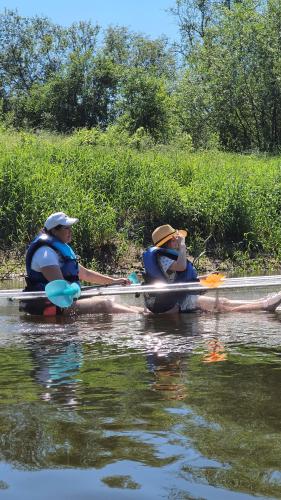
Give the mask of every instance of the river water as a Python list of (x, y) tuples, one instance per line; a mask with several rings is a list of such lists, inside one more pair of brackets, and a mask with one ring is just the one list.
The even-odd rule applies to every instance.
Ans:
[[(116, 499), (185, 499), (244, 500), (256, 498), (281, 498), (281, 397), (281, 356), (280, 313), (184, 314), (176, 317), (131, 315), (97, 315), (76, 320), (31, 318), (18, 313), (17, 302), (0, 304), (0, 430), (0, 492), (3, 499), (43, 500), (53, 498), (61, 500)], [(269, 292), (258, 290), (256, 296)]]

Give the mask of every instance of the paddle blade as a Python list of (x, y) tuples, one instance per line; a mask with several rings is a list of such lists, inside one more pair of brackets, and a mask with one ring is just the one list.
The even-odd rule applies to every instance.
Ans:
[(79, 298), (81, 291), (79, 285), (76, 283), (69, 284), (66, 280), (54, 280), (47, 284), (45, 288), (45, 292), (49, 300), (54, 304), (60, 307), (65, 308), (71, 306), (74, 298)]
[(210, 274), (205, 278), (201, 278), (200, 280), (200, 284), (209, 288), (214, 288), (218, 287), (223, 284), (223, 283), (225, 279), (225, 275), (224, 275), (220, 273), (212, 273), (214, 274)]

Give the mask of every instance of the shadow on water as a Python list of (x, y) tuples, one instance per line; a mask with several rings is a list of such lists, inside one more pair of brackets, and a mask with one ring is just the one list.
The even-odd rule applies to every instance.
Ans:
[(115, 317), (100, 315), (80, 318), (76, 321), (62, 319), (52, 320), (33, 319), (8, 313), (2, 317), (0, 329), (0, 410), (1, 442), (0, 486), (4, 497), (34, 499), (54, 496), (58, 498), (163, 498), (250, 499), (257, 495), (274, 498), (281, 498), (281, 479), (280, 398), (281, 362), (280, 318), (278, 314), (255, 313), (251, 314), (158, 316), (122, 315)]

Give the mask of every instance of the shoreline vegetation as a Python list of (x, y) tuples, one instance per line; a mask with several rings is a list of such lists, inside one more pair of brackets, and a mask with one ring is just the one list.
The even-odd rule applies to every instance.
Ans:
[(126, 274), (133, 270), (141, 272), (141, 250), (149, 245), (152, 230), (160, 224), (169, 223), (175, 227), (187, 229), (190, 233), (187, 242), (191, 256), (201, 256), (197, 264), (199, 271), (223, 270), (229, 274), (263, 274), (278, 273), (281, 247), (281, 182), (280, 157), (267, 155), (227, 153), (216, 150), (194, 152), (178, 138), (168, 145), (153, 145), (141, 130), (135, 137), (129, 137), (113, 126), (103, 133), (98, 129), (81, 129), (69, 135), (52, 134), (40, 131), (32, 132), (17, 131), (2, 127), (0, 134), (0, 213), (1, 255), (0, 280), (24, 275), (23, 258), (27, 244), (40, 229), (50, 212), (62, 210), (79, 218), (80, 222), (75, 229), (73, 245), (83, 262), (96, 270)]
[(278, 273), (281, 253), (281, 184), (280, 153), (281, 149), (280, 0), (233, 2), (220, 1), (201, 5), (192, 0), (176, 1), (169, 11), (179, 27), (179, 40), (174, 44), (164, 36), (154, 39), (119, 26), (102, 27), (89, 21), (81, 21), (70, 26), (61, 26), (42, 16), (24, 17), (16, 10), (5, 9), (0, 14), (1, 42), (0, 55), (1, 77), (0, 117), (0, 280), (23, 273), (25, 248), (51, 212), (62, 210), (78, 217), (81, 221), (74, 230), (74, 247), (87, 267), (113, 274), (141, 271), (141, 252), (149, 243), (152, 229), (164, 223), (189, 230), (188, 250), (195, 258), (199, 273), (218, 269), (232, 275)]

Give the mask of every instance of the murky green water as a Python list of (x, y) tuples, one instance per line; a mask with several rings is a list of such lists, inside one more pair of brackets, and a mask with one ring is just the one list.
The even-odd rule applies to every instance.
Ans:
[(108, 316), (85, 317), (73, 322), (32, 319), (19, 315), (16, 304), (1, 305), (0, 326), (0, 486), (2, 498), (32, 500), (55, 498), (62, 500), (81, 499), (148, 499), (156, 498), (179, 499), (219, 499), (281, 498), (281, 434), (280, 429), (281, 407), (281, 314), (253, 313), (218, 315), (191, 314), (176, 317)]

